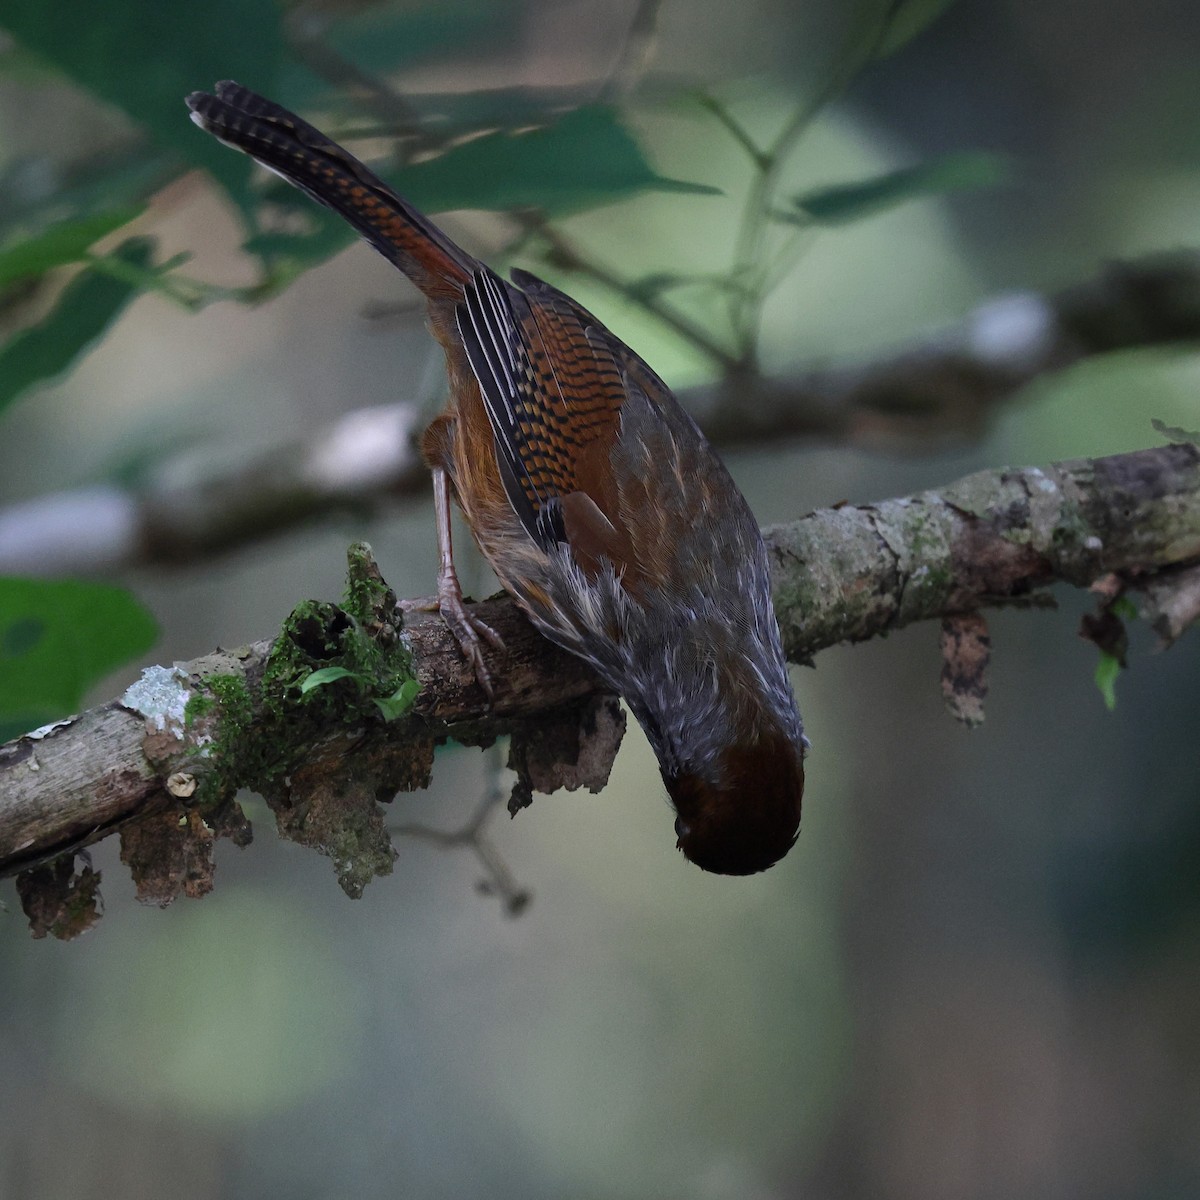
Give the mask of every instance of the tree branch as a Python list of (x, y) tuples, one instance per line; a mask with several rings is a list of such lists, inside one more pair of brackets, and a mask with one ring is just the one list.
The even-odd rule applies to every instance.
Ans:
[[(519, 777), (509, 809), (524, 806), (532, 790), (603, 786), (623, 728), (623, 716), (587, 668), (537, 635), (507, 597), (478, 606), (507, 645), (490, 663), (497, 686), (494, 707), (488, 708), (453, 640), (435, 615), (420, 617), (399, 636), (393, 627), (394, 601), (365, 550), (351, 550), (351, 597), (375, 588), (369, 605), (300, 605), (277, 639), (152, 671), (122, 698), (0, 747), (0, 874), (26, 870), (119, 830), (141, 894), (164, 903), (180, 890), (199, 895), (211, 885), (210, 843), (215, 836), (245, 837), (232, 797), (236, 786), (251, 786), (268, 798), (282, 833), (331, 855), (345, 890), (357, 895), (371, 875), (390, 870), (393, 855), (377, 801), (428, 782), (434, 743), (450, 738), (473, 745), (512, 735), (509, 762)], [(1147, 591), (1146, 616), (1173, 614), (1170, 636), (1196, 615), (1196, 565), (1200, 560), (1200, 446), (1183, 444), (1048, 467), (980, 472), (940, 490), (866, 506), (822, 510), (765, 532), (774, 572), (774, 597), (789, 658), (804, 663), (826, 646), (878, 636), (918, 620), (949, 617), (1029, 599), (1048, 584), (1101, 585), (1109, 602), (1128, 587)], [(394, 720), (382, 719), (364, 671), (364, 645), (390, 690), (400, 670), (415, 675), (422, 688), (413, 710)], [(303, 696), (299, 684), (316, 668), (349, 663), (345, 678)]]
[(1021, 601), (1054, 582), (1087, 588), (1113, 574), (1137, 588), (1200, 557), (1200, 447), (1186, 443), (1091, 460), (1068, 461), (1045, 468), (1004, 469), (973, 474), (941, 490), (867, 506), (821, 510), (800, 521), (764, 531), (773, 560), (776, 607), (789, 659), (806, 662), (814, 651), (844, 641), (862, 641), (911, 623)]
[[(1095, 355), (1126, 349), (1200, 342), (1200, 255), (1188, 253), (1112, 266), (1094, 280), (1052, 295), (1017, 294), (994, 299), (936, 338), (873, 363), (843, 366), (784, 381), (739, 374), (680, 395), (715, 444), (726, 446), (818, 435), (854, 443), (978, 436), (997, 407), (1035, 379)], [(168, 461), (134, 489), (112, 485), (44, 496), (0, 511), (0, 573), (51, 574), (195, 561), (236, 548), (338, 509), (371, 507), (400, 496), (425, 495), (428, 481), (415, 444), (423, 416), (415, 404), (352, 411), (306, 440), (239, 462)]]

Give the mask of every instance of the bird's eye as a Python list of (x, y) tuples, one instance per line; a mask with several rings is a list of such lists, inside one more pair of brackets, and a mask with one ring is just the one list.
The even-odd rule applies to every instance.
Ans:
[(682, 817), (677, 816), (674, 824), (674, 828), (678, 839), (681, 841), (686, 838), (690, 831), (690, 827), (683, 821)]

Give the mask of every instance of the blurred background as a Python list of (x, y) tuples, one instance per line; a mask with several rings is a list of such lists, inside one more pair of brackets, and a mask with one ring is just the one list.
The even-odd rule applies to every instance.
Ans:
[[(632, 728), (604, 793), (547, 796), (490, 829), (508, 870), (533, 899), (517, 919), (477, 887), (484, 871), (473, 855), (403, 838), (394, 872), (348, 902), (326, 860), (277, 841), (265, 807), (246, 796), (257, 837), (247, 850), (220, 843), (214, 894), (162, 910), (139, 907), (113, 838), (95, 849), (106, 909), (98, 928), (77, 942), (32, 941), (9, 880), (0, 896), (0, 1198), (280, 1197), (767, 1198), (1184, 1197), (1200, 1193), (1200, 674), (1194, 632), (1163, 656), (1138, 626), (1111, 713), (1092, 680), (1097, 652), (1075, 634), (1090, 599), (1061, 589), (1057, 611), (995, 611), (987, 723), (970, 734), (943, 710), (935, 627), (824, 654), (792, 675), (813, 745), (801, 841), (779, 868), (750, 880), (703, 876), (679, 857), (652, 753)], [(470, 134), (561, 124), (587, 104), (593, 143), (561, 143), (528, 167), (554, 231), (637, 292), (546, 263), (546, 243), (506, 209), (539, 204), (499, 171), (453, 168), (425, 186), (454, 234), (496, 266), (516, 261), (568, 288), (682, 390), (717, 378), (713, 355), (661, 322), (638, 298), (664, 298), (725, 347), (748, 347), (770, 377), (888, 357), (1010, 289), (1049, 292), (1095, 278), (1107, 262), (1195, 246), (1200, 232), (1200, 7), (1163, 0), (1132, 6), (1014, 0), (874, 2), (499, 0), (165, 6), (114, 0), (100, 21), (78, 0), (10, 0), (0, 18), (0, 218), (8, 242), (39, 236), (51, 221), (100, 220), (69, 266), (5, 293), (4, 336), (52, 317), (81, 277), (125, 283), (103, 321), (0, 415), (0, 505), (139, 478), (162, 462), (210, 465), (298, 440), (350, 409), (402, 401), (436, 407), (445, 379), (410, 286), (366, 247), (341, 243), (274, 189), (244, 161), (189, 126), (182, 94), (230, 76), (303, 110), (332, 130), (370, 132), (362, 152), (425, 158)], [(937, 486), (975, 469), (1119, 452), (1160, 443), (1149, 421), (1200, 426), (1200, 361), (1189, 345), (1108, 354), (1041, 378), (981, 421), (931, 437), (795, 438), (725, 454), (762, 524)], [(424, 494), (372, 501), (176, 567), (134, 563), (100, 575), (129, 589), (158, 621), (158, 641), (87, 691), (88, 704), (119, 694), (139, 668), (269, 636), (299, 598), (340, 596), (346, 543), (365, 536), (399, 594), (427, 594), (436, 566), (431, 506)], [(927, 163), (967, 163), (967, 174), (860, 219), (799, 224), (777, 259), (790, 269), (750, 312), (692, 277), (729, 275), (755, 176), (732, 125), (764, 147), (792, 123), (774, 178), (778, 200)], [(495, 783), (494, 757), (451, 746), (439, 751), (431, 789), (396, 799), (390, 818), (455, 828)], [(477, 565), (468, 590), (492, 587)]]

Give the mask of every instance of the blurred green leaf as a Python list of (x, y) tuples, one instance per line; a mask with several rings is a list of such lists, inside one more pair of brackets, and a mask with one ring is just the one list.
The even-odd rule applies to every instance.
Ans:
[[(68, 370), (82, 354), (108, 327), (139, 289), (131, 282), (113, 277), (94, 268), (86, 268), (66, 287), (53, 309), (42, 321), (18, 334), (0, 348), (0, 412), (30, 386), (55, 378)], [(149, 264), (153, 243), (150, 239), (136, 238), (124, 242), (108, 259), (116, 265), (144, 268)]]
[(0, 740), (78, 711), (87, 689), (107, 674), (152, 647), (159, 631), (151, 615), (125, 590), (108, 585), (67, 580), (0, 578)]
[(46, 715), (44, 711), (32, 709), (22, 709), (9, 716), (0, 711), (0, 745), (19, 737), (23, 734), (50, 723), (51, 718)]
[(359, 235), (344, 220), (330, 212), (320, 209), (300, 193), (290, 194), (292, 190), (281, 184), (278, 188), (272, 185), (271, 198), (286, 207), (299, 210), (313, 224), (312, 232), (266, 231), (254, 234), (245, 240), (244, 249), (268, 262), (286, 260), (292, 269), (282, 275), (279, 282), (286, 284), (304, 269), (321, 263), (352, 244)]
[(1095, 628), (1102, 631), (1103, 636), (1099, 637), (1089, 631), (1089, 640), (1096, 640), (1100, 648), (1100, 657), (1095, 670), (1094, 679), (1108, 709), (1112, 711), (1116, 707), (1115, 684), (1120, 672), (1125, 666), (1127, 636), (1123, 622), (1138, 617), (1136, 605), (1126, 596), (1119, 596), (1110, 603), (1095, 623)]
[(55, 223), (34, 236), (0, 250), (0, 287), (18, 279), (40, 275), (54, 268), (80, 261), (94, 242), (133, 220), (144, 210), (140, 207), (128, 207), (84, 217), (68, 219)]
[(1189, 431), (1175, 426), (1168, 425), (1158, 418), (1151, 418), (1151, 424), (1155, 431), (1174, 444), (1185, 444), (1189, 443), (1200, 444), (1200, 432)]
[(900, 0), (894, 7), (885, 32), (876, 50), (876, 56), (882, 58), (896, 52), (922, 31), (956, 0)]
[(629, 284), (629, 293), (639, 299), (653, 299), (670, 290), (695, 283), (704, 278), (695, 274), (685, 275), (680, 273), (663, 271), (645, 275)]
[[(397, 170), (376, 170), (385, 181), (422, 211), (433, 213), (465, 209), (506, 210), (531, 207), (549, 215), (559, 215), (615, 201), (648, 190), (708, 195), (721, 193), (719, 188), (665, 177), (655, 171), (612, 107), (593, 106), (572, 111), (551, 125), (532, 130), (490, 133), (456, 146), (437, 157)], [(266, 258), (286, 257), (303, 266), (315, 265), (350, 244), (357, 235), (346, 222), (317, 208), (308, 198), (282, 182), (270, 186), (269, 198), (287, 207), (312, 216), (317, 226), (312, 234), (269, 232), (248, 238), (245, 248)]]
[(167, 4), (157, 0), (131, 0), (99, 6), (89, 0), (7, 0), (0, 14), (0, 23), (17, 40), (68, 75), (77, 84), (118, 107), (187, 160), (210, 170), (237, 202), (249, 211), (249, 161), (232, 154), (190, 124), (183, 102), (185, 94), (231, 76), (268, 92), (274, 85), (281, 53), (280, 14), (274, 0), (208, 0), (204, 3)]
[[(318, 107), (340, 110), (345, 107), (346, 85), (338, 76), (374, 75), (383, 86), (398, 70), (448, 54), (460, 55), (486, 41), (490, 49), (506, 44), (516, 45), (520, 28), (494, 0), (454, 0), (453, 5), (377, 3), (339, 6), (335, 20), (313, 14), (310, 27), (292, 47), (300, 62), (289, 56), (280, 65), (277, 90), (271, 96), (295, 111)], [(390, 105), (381, 87), (371, 106), (379, 120)], [(409, 94), (397, 92), (397, 110), (410, 108)]]
[(411, 708), (420, 690), (420, 685), (414, 678), (404, 682), (392, 696), (384, 699), (376, 698), (375, 702), (385, 720), (393, 721)]
[(120, 209), (143, 209), (148, 198), (178, 175), (179, 163), (173, 155), (146, 141), (107, 154), (65, 164), (60, 184), (48, 195), (36, 187), (31, 189), (23, 177), (28, 168), (27, 160), (16, 160), (0, 173), (0, 235), (14, 229), (20, 237), (28, 237), (59, 221), (78, 218), (79, 213), (104, 213)]
[(460, 53), (486, 39), (492, 47), (507, 36), (508, 43), (515, 44), (519, 29), (504, 8), (488, 0), (456, 0), (453, 4), (392, 5), (373, 4), (330, 23), (322, 38), (360, 71), (389, 75), (404, 67), (430, 59), (440, 52)]
[(306, 694), (316, 688), (333, 681), (343, 678), (352, 678), (361, 680), (361, 676), (346, 668), (338, 666), (332, 666), (315, 670), (303, 680), (300, 690), (302, 694)]
[(421, 92), (407, 94), (407, 99), (432, 127), (462, 132), (477, 132), (482, 129), (543, 125), (584, 103), (592, 93), (586, 86), (576, 85), (521, 86), (475, 89), (463, 92)]
[(1003, 160), (992, 154), (968, 152), (944, 157), (925, 164), (886, 173), (869, 179), (815, 189), (795, 196), (796, 213), (781, 212), (780, 219), (803, 224), (811, 221), (833, 225), (860, 220), (919, 197), (994, 185), (1007, 177)]
[(1115, 710), (1116, 705), (1115, 686), (1116, 681), (1122, 668), (1119, 659), (1114, 655), (1102, 651), (1095, 669), (1094, 678), (1106, 706), (1110, 711)]
[(576, 109), (549, 126), (515, 133), (498, 132), (475, 138), (434, 159), (414, 165), (390, 178), (402, 193), (423, 210), (435, 212), (465, 208), (504, 209), (535, 208), (552, 216), (615, 201), (645, 190), (707, 195), (720, 194), (720, 188), (666, 177), (655, 171), (612, 107), (596, 105)]
[[(6, 79), (24, 86), (44, 86), (52, 76), (52, 71), (43, 60), (10, 38), (5, 38), (0, 43), (0, 71)], [(0, 26), (4, 22), (0, 18)]]

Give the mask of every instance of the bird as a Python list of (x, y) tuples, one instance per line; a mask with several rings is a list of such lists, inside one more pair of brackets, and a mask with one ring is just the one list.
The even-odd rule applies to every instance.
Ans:
[(415, 284), (427, 303), (429, 329), (445, 351), (449, 401), (424, 432), (421, 449), (432, 474), (439, 550), (438, 608), (490, 699), (492, 688), (484, 646), (502, 646), (494, 632), (467, 609), (455, 570), (450, 521), (451, 496), (457, 501), (475, 542), (507, 592), (543, 636), (586, 661), (608, 687), (620, 694), (652, 745), (675, 816), (676, 846), (692, 864), (721, 875), (750, 875), (771, 867), (791, 849), (799, 833), (807, 741), (791, 684), (771, 597), (769, 556), (749, 505), (700, 429), (646, 362), (569, 295), (521, 268), (505, 279), (466, 251), (340, 145), (288, 110), (231, 80), (186, 97), (193, 122), (335, 211)]

